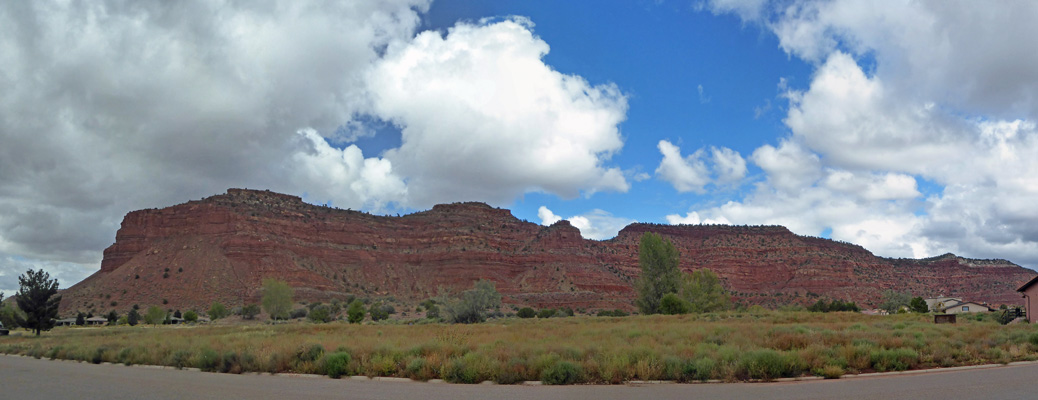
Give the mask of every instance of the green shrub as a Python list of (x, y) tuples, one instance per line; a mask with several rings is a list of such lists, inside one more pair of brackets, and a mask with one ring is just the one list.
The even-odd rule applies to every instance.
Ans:
[(473, 352), (466, 354), (460, 358), (456, 358), (445, 364), (441, 372), (443, 379), (449, 382), (456, 383), (479, 383), (485, 380), (491, 380), (497, 368), (493, 361), (481, 354)]
[(304, 345), (297, 351), (296, 355), (296, 359), (300, 362), (313, 362), (319, 360), (322, 356), (324, 354), (325, 350), (323, 346), (319, 344), (310, 344), (308, 345)]
[(322, 305), (318, 305), (313, 308), (309, 313), (307, 317), (311, 322), (320, 323), (326, 323), (331, 322), (332, 318), (332, 314), (329, 306)]
[(531, 380), (532, 372), (526, 359), (519, 357), (512, 357), (497, 374), (495, 381), (500, 384), (513, 384), (522, 382), (527, 380)]
[(826, 379), (839, 379), (845, 372), (844, 368), (837, 365), (827, 365), (813, 372), (815, 375), (824, 377)]
[(289, 312), (288, 315), (290, 319), (298, 319), (305, 318), (308, 314), (308, 309), (306, 308), (298, 308), (300, 309), (295, 309)]
[(359, 323), (364, 320), (365, 313), (364, 308), (364, 304), (359, 300), (353, 300), (349, 305), (347, 311), (347, 319), (349, 323), (354, 324)]
[(524, 307), (520, 309), (519, 309), (516, 315), (520, 318), (532, 318), (536, 316), (537, 314), (535, 310), (529, 307)]
[(222, 361), (220, 355), (215, 351), (208, 348), (204, 348), (198, 354), (195, 361), (195, 366), (203, 371), (210, 372), (215, 372)]
[(693, 380), (706, 381), (714, 377), (716, 366), (716, 360), (709, 358), (698, 358), (700, 359), (689, 360), (685, 365), (683, 372), (684, 379), (689, 381)]
[(220, 372), (226, 373), (230, 373), (239, 374), (243, 371), (241, 358), (239, 356), (236, 352), (231, 351), (224, 354), (222, 360), (220, 370)]
[(209, 317), (213, 320), (215, 320), (226, 317), (229, 313), (225, 306), (218, 302), (214, 302), (208, 311)]
[(322, 362), (325, 373), (330, 377), (334, 379), (337, 379), (347, 374), (351, 358), (350, 354), (346, 352), (336, 352), (327, 354), (323, 357)]
[(183, 317), (186, 322), (196, 322), (198, 319), (198, 315), (195, 311), (191, 310), (189, 310), (183, 314)]
[(538, 318), (550, 318), (556, 315), (556, 310), (554, 309), (543, 309), (538, 312), (537, 317)]
[(916, 364), (919, 358), (918, 354), (915, 349), (907, 348), (897, 348), (895, 349), (885, 349), (873, 350), (870, 355), (872, 366), (876, 371), (901, 371), (906, 370)]
[(1028, 342), (1032, 345), (1034, 346), (1038, 346), (1038, 332), (1036, 332), (1031, 334), (1028, 338)]
[(187, 350), (178, 350), (170, 354), (168, 361), (168, 365), (175, 367), (177, 369), (181, 369), (190, 365), (189, 363), (192, 356), (191, 352)]
[(691, 308), (691, 303), (674, 293), (666, 293), (660, 300), (659, 311), (663, 314), (675, 315), (676, 314), (688, 314)]
[(91, 358), (90, 362), (94, 364), (99, 364), (104, 361), (104, 354), (107, 350), (107, 347), (103, 346), (96, 348)]
[(541, 372), (541, 382), (548, 385), (566, 385), (575, 383), (580, 376), (581, 370), (579, 366), (569, 361), (558, 361)]
[(800, 372), (793, 357), (778, 351), (770, 349), (763, 349), (746, 352), (740, 360), (739, 368), (744, 371), (749, 378), (769, 381), (776, 378), (794, 376)]

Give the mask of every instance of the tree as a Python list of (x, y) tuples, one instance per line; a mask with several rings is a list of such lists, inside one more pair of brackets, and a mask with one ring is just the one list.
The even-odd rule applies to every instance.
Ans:
[(81, 326), (85, 325), (86, 314), (82, 312), (78, 312), (76, 318), (75, 323), (77, 326)]
[(216, 320), (225, 317), (229, 315), (228, 311), (225, 306), (218, 302), (214, 302), (208, 311), (208, 315), (212, 320)]
[(256, 315), (260, 313), (260, 307), (256, 304), (250, 304), (243, 307), (241, 311), (242, 318), (248, 320), (254, 319)]
[(116, 324), (119, 318), (119, 317), (118, 313), (114, 310), (112, 310), (107, 314), (106, 318), (109, 326), (114, 325)]
[(292, 307), (294, 291), (286, 282), (268, 278), (263, 281), (263, 288), (264, 292), (262, 300), (263, 309), (270, 315), (270, 318), (275, 320), (287, 318)]
[(6, 327), (11, 329), (26, 326), (24, 314), (18, 309), (16, 305), (8, 304), (0, 305), (0, 322)]
[(365, 313), (363, 303), (359, 300), (353, 300), (349, 305), (347, 309), (347, 318), (348, 322), (352, 324), (359, 323), (363, 321)]
[(638, 294), (636, 305), (642, 314), (655, 314), (660, 312), (660, 302), (665, 293), (678, 293), (681, 277), (681, 273), (678, 267), (679, 261), (679, 253), (671, 242), (654, 233), (645, 233), (641, 238), (639, 249), (639, 265), (641, 269), (641, 275), (636, 283)]
[(663, 314), (667, 314), (671, 315), (678, 314), (685, 314), (689, 313), (692, 307), (691, 303), (674, 293), (667, 293), (661, 298), (659, 312)]
[(690, 303), (689, 311), (694, 313), (711, 312), (726, 310), (730, 307), (730, 297), (727, 292), (721, 284), (719, 279), (715, 273), (709, 269), (704, 268), (685, 275), (679, 292), (682, 298)]
[(183, 314), (183, 317), (186, 322), (196, 322), (198, 319), (198, 313), (192, 310), (189, 310)]
[(42, 269), (35, 271), (29, 270), (19, 277), (20, 288), (17, 294), (17, 305), (25, 314), (25, 322), (23, 326), (34, 331), (36, 336), (39, 336), (41, 331), (51, 329), (54, 325), (54, 320), (57, 316), (61, 296), (57, 295), (58, 283), (57, 279), (50, 279), (49, 274)]
[(536, 316), (537, 314), (535, 310), (529, 307), (524, 307), (519, 310), (518, 309), (517, 316), (520, 318), (532, 318)]
[(880, 303), (879, 308), (883, 309), (892, 314), (901, 311), (903, 307), (908, 307), (911, 299), (911, 295), (907, 293), (897, 292), (890, 290), (886, 290), (883, 294), (883, 302)]
[(127, 322), (130, 326), (134, 326), (138, 324), (140, 320), (140, 315), (137, 308), (134, 308), (128, 313), (127, 318)]
[(929, 312), (929, 308), (924, 299), (920, 297), (915, 297), (910, 300), (909, 307), (913, 312), (920, 313), (925, 313)]
[(153, 325), (162, 324), (166, 318), (167, 312), (157, 306), (150, 306), (147, 310), (143, 318), (145, 323)]
[(493, 282), (486, 280), (479, 280), (474, 285), (473, 289), (463, 291), (458, 298), (453, 298), (443, 299), (444, 310), (447, 314), (447, 320), (456, 323), (473, 323), (485, 321), (490, 310), (500, 307), (501, 301), (501, 295), (497, 291)]

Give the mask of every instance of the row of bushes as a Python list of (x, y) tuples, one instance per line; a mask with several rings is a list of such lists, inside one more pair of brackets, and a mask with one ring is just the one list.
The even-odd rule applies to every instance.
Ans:
[(583, 317), (551, 320), (552, 328), (545, 330), (544, 321), (513, 319), (490, 325), (265, 325), (245, 327), (200, 326), (191, 329), (117, 328), (89, 332), (58, 331), (40, 339), (13, 337), (0, 343), (0, 352), (42, 357), (131, 364), (155, 364), (232, 373), (252, 371), (310, 373), (337, 377), (354, 375), (406, 377), (419, 380), (438, 379), (461, 383), (475, 383), (487, 380), (505, 384), (537, 379), (549, 383), (619, 383), (630, 380), (720, 381), (762, 380), (809, 375), (835, 378), (848, 373), (995, 363), (1038, 359), (1038, 333), (1032, 325), (1001, 326), (993, 321), (966, 319), (956, 326), (927, 323), (922, 316), (867, 317), (859, 314), (773, 313), (720, 313), (672, 317), (648, 316), (611, 320)]
[[(292, 354), (273, 353), (267, 360), (259, 360), (252, 353), (228, 351), (221, 353), (208, 347), (198, 350), (179, 349), (169, 353), (157, 363), (178, 368), (192, 367), (209, 372), (233, 373), (252, 372), (296, 372), (320, 374), (335, 378), (352, 375), (383, 376), (400, 376), (418, 380), (441, 379), (454, 383), (477, 383), (485, 381), (509, 384), (538, 379), (546, 384), (599, 383), (618, 383), (628, 380), (671, 380), (682, 382), (717, 380), (733, 381), (746, 380), (766, 380), (810, 374), (833, 378), (841, 376), (848, 369), (887, 371), (902, 371), (921, 365), (920, 353), (911, 348), (884, 349), (861, 346), (830, 352), (813, 349), (806, 351), (783, 351), (764, 349), (745, 351), (723, 346), (707, 347), (701, 355), (684, 358), (673, 355), (614, 353), (605, 353), (581, 359), (566, 359), (555, 353), (542, 354), (529, 358), (514, 356), (503, 359), (495, 358), (486, 352), (470, 351), (448, 359), (441, 359), (414, 349), (402, 352), (386, 352), (353, 357), (350, 349), (343, 346), (329, 353), (320, 344), (306, 344)], [(34, 347), (27, 351), (28, 355), (38, 358), (69, 359), (93, 363), (154, 364), (147, 349), (138, 346), (119, 349), (105, 346), (94, 348), (80, 348), (59, 345), (49, 349)]]

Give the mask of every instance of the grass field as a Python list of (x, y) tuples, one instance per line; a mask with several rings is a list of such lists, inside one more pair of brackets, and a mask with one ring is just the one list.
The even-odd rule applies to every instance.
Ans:
[(57, 328), (38, 338), (27, 335), (0, 337), (0, 352), (44, 358), (197, 368), (219, 372), (288, 372), (323, 374), (335, 377), (353, 375), (409, 377), (417, 380), (440, 379), (461, 383), (476, 383), (487, 380), (505, 384), (537, 379), (550, 384), (589, 383), (619, 383), (631, 380), (740, 381), (816, 375), (834, 379), (846, 373), (899, 370), (1038, 360), (1038, 325), (1023, 324), (1003, 326), (984, 318), (960, 317), (958, 324), (934, 325), (930, 315), (867, 316), (855, 313), (820, 313), (765, 311), (673, 316), (589, 317), (538, 319), (506, 319), (471, 325), (423, 324), (372, 324), (368, 325), (291, 323), (281, 324), (75, 328)]

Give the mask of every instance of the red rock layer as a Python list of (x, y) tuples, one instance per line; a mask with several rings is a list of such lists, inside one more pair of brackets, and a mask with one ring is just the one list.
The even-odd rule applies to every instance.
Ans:
[(633, 284), (638, 275), (637, 248), (641, 234), (654, 231), (671, 239), (681, 253), (681, 268), (687, 271), (702, 268), (714, 269), (739, 302), (768, 305), (813, 303), (818, 297), (851, 300), (867, 305), (879, 302), (884, 290), (906, 291), (919, 296), (951, 295), (998, 304), (1019, 304), (1015, 289), (1035, 273), (1004, 260), (969, 260), (949, 255), (923, 260), (886, 259), (875, 256), (859, 246), (818, 238), (798, 236), (779, 226), (683, 226), (631, 224), (609, 241), (586, 240), (566, 220), (547, 227), (516, 219), (509, 211), (477, 203), (455, 203), (404, 216), (388, 217), (306, 204), (298, 197), (263, 191), (230, 189), (228, 193), (163, 209), (133, 211), (125, 217), (114, 244), (105, 250), (100, 271), (63, 292), (62, 312), (128, 310), (133, 304), (181, 309), (205, 309), (215, 300), (231, 306), (258, 302), (264, 278), (282, 279), (295, 288), (297, 300), (324, 301), (352, 294), (363, 297), (386, 296), (416, 302), (440, 293), (469, 289), (477, 279), (494, 280), (506, 303), (579, 309), (632, 308)]

